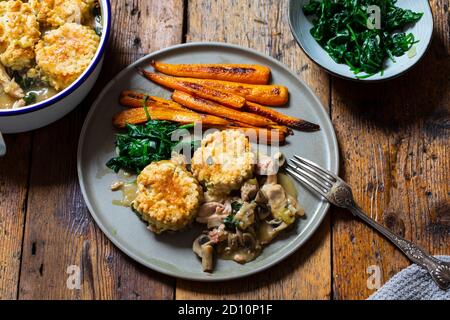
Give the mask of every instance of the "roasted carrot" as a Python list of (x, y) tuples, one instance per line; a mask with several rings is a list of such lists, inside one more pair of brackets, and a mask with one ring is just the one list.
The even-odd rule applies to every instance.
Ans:
[(198, 97), (189, 94), (181, 91), (176, 90), (172, 95), (172, 99), (182, 105), (192, 110), (217, 116), (237, 121), (258, 127), (268, 127), (272, 125), (276, 125), (276, 123), (264, 117), (246, 112), (242, 112), (234, 109), (228, 108), (211, 101)]
[(230, 126), (223, 128), (226, 129), (238, 130), (247, 135), (251, 142), (257, 142), (261, 144), (268, 144), (270, 145), (276, 143), (280, 145), (284, 145), (286, 141), (286, 134), (282, 131), (277, 129), (255, 128)]
[(146, 95), (146, 94), (133, 91), (129, 90), (126, 90), (121, 93), (119, 101), (123, 106), (134, 108), (139, 108), (143, 107), (144, 100), (147, 106), (157, 106), (175, 109), (188, 112), (193, 112), (188, 109), (173, 101), (164, 99), (159, 97)]
[(247, 102), (245, 108), (246, 111), (254, 113), (268, 118), (280, 124), (288, 126), (292, 128), (297, 129), (302, 131), (311, 132), (320, 130), (320, 126), (302, 119), (289, 116), (286, 115), (267, 107), (251, 102)]
[(245, 83), (250, 84), (268, 84), (270, 77), (270, 69), (267, 67), (259, 65), (243, 64), (170, 64), (152, 61), (152, 65), (156, 71), (173, 76), (220, 80)]
[[(273, 129), (278, 130), (282, 132), (287, 136), (293, 135), (293, 130), (285, 126), (277, 125), (270, 125), (272, 126), (268, 126), (267, 129)], [(238, 121), (233, 120), (232, 123), (233, 126), (245, 128), (258, 128), (258, 127), (250, 125), (246, 123)]]
[(275, 106), (281, 106), (286, 104), (289, 99), (289, 92), (286, 87), (278, 85), (256, 85), (241, 83), (208, 79), (182, 78), (177, 78), (178, 80), (195, 83), (219, 90), (224, 92), (228, 92), (243, 97), (248, 101), (259, 103), (264, 105)]
[(282, 132), (287, 136), (295, 135), (292, 129), (288, 127), (279, 125), (274, 125), (269, 127), (272, 129), (274, 129), (278, 130)]
[[(150, 106), (147, 109), (151, 118), (155, 120), (163, 120), (176, 122), (184, 124), (197, 123), (201, 123), (207, 126), (225, 126), (230, 125), (230, 122), (224, 119), (218, 117), (190, 112), (182, 111), (165, 107), (161, 107)], [(148, 121), (147, 115), (144, 108), (134, 108), (130, 109), (127, 109), (116, 114), (113, 118), (113, 125), (119, 128), (124, 128), (128, 124), (140, 124)]]
[(178, 78), (161, 75), (149, 72), (142, 69), (139, 71), (148, 79), (154, 82), (171, 89), (183, 91), (200, 97), (224, 104), (224, 105), (236, 108), (240, 108), (244, 106), (246, 101), (243, 97), (234, 94), (221, 91), (213, 88), (187, 81), (179, 80)]

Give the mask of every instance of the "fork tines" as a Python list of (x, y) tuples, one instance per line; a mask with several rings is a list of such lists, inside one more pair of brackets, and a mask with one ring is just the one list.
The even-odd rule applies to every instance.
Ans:
[(295, 159), (289, 159), (290, 163), (287, 164), (288, 168), (287, 167), (286, 171), (299, 180), (305, 184), (311, 190), (316, 192), (325, 197), (327, 196), (334, 184), (338, 181), (331, 173), (312, 162), (297, 155), (294, 155)]

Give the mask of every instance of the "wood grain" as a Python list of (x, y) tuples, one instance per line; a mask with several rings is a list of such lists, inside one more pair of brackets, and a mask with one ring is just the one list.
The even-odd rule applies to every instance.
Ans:
[[(217, 41), (237, 44), (264, 52), (282, 61), (305, 80), (315, 91), (325, 106), (329, 106), (329, 81), (328, 76), (310, 61), (297, 46), (289, 30), (287, 19), (287, 1), (278, 0), (274, 1), (229, 0), (223, 1), (191, 0), (188, 7), (188, 28), (187, 41)], [(303, 246), (298, 252), (275, 267), (258, 275), (235, 281), (210, 284), (206, 286), (202, 283), (186, 281), (177, 281), (176, 299), (321, 299), (329, 299), (331, 292), (330, 223), (328, 217), (310, 241)]]
[[(186, 11), (186, 41), (219, 41), (238, 44), (269, 54), (285, 63), (310, 85), (332, 116), (341, 149), (341, 175), (353, 186), (357, 200), (369, 215), (435, 254), (450, 254), (450, 192), (449, 188), (450, 162), (449, 150), (450, 120), (450, 32), (449, 0), (431, 0), (435, 22), (434, 38), (428, 53), (416, 68), (398, 79), (375, 85), (362, 85), (330, 77), (308, 59), (294, 42), (287, 23), (287, 1), (279, 0), (252, 1), (248, 0), (171, 0), (163, 1), (121, 0), (113, 2), (113, 31), (103, 71), (95, 89), (76, 111), (55, 124), (32, 133), (6, 136), (8, 155), (0, 160), (0, 299), (174, 299), (307, 299), (363, 299), (374, 292), (367, 287), (367, 267), (379, 266), (383, 283), (409, 263), (400, 252), (345, 211), (334, 210), (307, 244), (285, 261), (263, 273), (237, 281), (208, 284), (176, 280), (147, 269), (132, 261), (111, 244), (92, 220), (81, 196), (76, 175), (76, 147), (82, 123), (94, 97), (110, 78), (124, 66), (149, 52), (183, 41), (183, 15)], [(82, 281), (80, 290), (69, 290), (66, 285), (70, 264), (81, 267)]]
[(25, 216), (28, 185), (28, 178), (31, 148), (32, 134), (27, 133), (25, 134), (5, 136), (5, 140), (8, 147), (7, 155), (0, 160), (0, 250), (0, 299), (4, 300), (16, 299), (17, 295), (17, 285), (19, 280), (21, 251)]
[[(116, 249), (97, 227), (90, 216), (81, 195), (76, 174), (76, 154), (78, 138), (85, 115), (95, 96), (111, 77), (123, 67), (148, 52), (180, 41), (182, 37), (183, 2), (176, 0), (164, 1), (113, 1), (113, 26), (111, 46), (108, 51), (102, 75), (94, 91), (77, 110), (62, 120), (48, 127), (35, 132), (32, 155), (33, 159), (26, 221), (19, 295), (19, 299), (173, 299), (174, 280), (140, 266)], [(66, 284), (68, 277), (67, 268), (72, 265), (80, 267), (82, 281), (80, 290), (69, 290)]]
[[(450, 201), (449, 193), (450, 169), (449, 145), (450, 131), (450, 84), (449, 79), (450, 65), (448, 0), (431, 1), (435, 20), (435, 35), (429, 51), (421, 63), (407, 74), (395, 80), (375, 85), (362, 85), (337, 79), (332, 80), (332, 116), (341, 149), (343, 177), (352, 185), (357, 201), (370, 216), (410, 240), (414, 241), (433, 254), (450, 254)], [(335, 213), (333, 223), (334, 299), (363, 299), (374, 292), (367, 287), (367, 268), (372, 265), (380, 267), (383, 283), (409, 264), (406, 258), (385, 240), (344, 211)]]

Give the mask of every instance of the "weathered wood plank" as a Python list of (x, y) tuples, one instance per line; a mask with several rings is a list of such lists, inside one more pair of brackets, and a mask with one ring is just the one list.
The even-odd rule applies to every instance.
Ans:
[(17, 295), (17, 285), (19, 280), (21, 249), (23, 237), (23, 230), (26, 207), (26, 198), (28, 187), (28, 178), (31, 149), (32, 134), (26, 134), (10, 135), (5, 137), (6, 143), (8, 147), (7, 155), (0, 159), (0, 249), (0, 299), (16, 299)]
[[(343, 176), (352, 185), (357, 201), (369, 215), (434, 254), (450, 254), (450, 217), (449, 213), (450, 203), (449, 185), (450, 159), (449, 154), (450, 92), (448, 75), (450, 71), (449, 24), (448, 1), (444, 0), (431, 1), (435, 20), (435, 35), (429, 52), (416, 68), (398, 79), (375, 85), (361, 85), (337, 79), (332, 80), (332, 116), (340, 144), (342, 157)], [(338, 299), (362, 299), (374, 292), (367, 287), (367, 268), (373, 265), (381, 268), (382, 284), (410, 263), (386, 241), (344, 211), (336, 213), (333, 220), (334, 297)]]
[[(21, 299), (172, 299), (174, 283), (172, 279), (142, 267), (129, 259), (111, 244), (93, 222), (85, 205), (79, 188), (76, 172), (76, 151), (79, 134), (86, 113), (95, 96), (110, 78), (123, 67), (148, 52), (181, 41), (182, 33), (183, 1), (179, 0), (164, 1), (112, 1), (113, 9), (113, 38), (106, 58), (102, 75), (93, 93), (77, 110), (61, 121), (36, 132), (33, 147), (33, 160), (25, 232), (19, 295)], [(82, 275), (81, 290), (71, 290), (67, 288), (66, 283), (69, 276), (66, 272), (70, 265), (80, 266)]]
[[(328, 76), (310, 61), (297, 46), (289, 30), (287, 19), (287, 1), (278, 0), (270, 1), (231, 0), (223, 1), (190, 0), (188, 10), (188, 28), (187, 41), (217, 41), (237, 44), (264, 52), (282, 61), (303, 78), (315, 91), (325, 106), (329, 106), (329, 81)], [(330, 220), (326, 219), (319, 230), (307, 244), (291, 257), (277, 266), (261, 274), (241, 280), (207, 285), (186, 281), (177, 281), (176, 299), (244, 299), (248, 298), (257, 299), (329, 299), (331, 291), (330, 231)]]

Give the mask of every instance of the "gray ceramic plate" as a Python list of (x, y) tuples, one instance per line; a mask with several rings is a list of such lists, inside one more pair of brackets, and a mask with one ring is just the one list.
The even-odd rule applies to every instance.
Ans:
[(169, 275), (181, 278), (208, 281), (231, 279), (246, 276), (268, 268), (299, 249), (318, 227), (325, 215), (329, 205), (325, 202), (309, 193), (300, 185), (296, 185), (299, 191), (299, 200), (305, 209), (307, 217), (299, 222), (294, 229), (264, 249), (262, 255), (254, 261), (243, 266), (231, 261), (219, 261), (213, 274), (202, 273), (200, 262), (191, 249), (192, 242), (201, 231), (201, 226), (194, 226), (182, 232), (171, 234), (156, 235), (148, 231), (146, 227), (130, 209), (113, 205), (113, 200), (120, 199), (120, 194), (111, 192), (109, 188), (112, 183), (117, 180), (117, 175), (105, 167), (105, 163), (115, 155), (114, 144), (116, 131), (111, 124), (111, 117), (122, 108), (118, 103), (118, 94), (125, 89), (143, 90), (157, 96), (170, 98), (170, 92), (155, 85), (144, 79), (136, 73), (135, 66), (149, 68), (151, 59), (162, 60), (172, 63), (254, 63), (266, 65), (272, 69), (273, 83), (283, 84), (289, 88), (291, 95), (289, 105), (283, 109), (285, 113), (307, 119), (320, 124), (322, 130), (315, 133), (296, 132), (294, 136), (289, 138), (289, 144), (280, 148), (288, 157), (296, 153), (315, 161), (334, 172), (338, 171), (338, 150), (335, 136), (331, 122), (322, 105), (309, 88), (281, 63), (269, 57), (254, 51), (231, 45), (219, 43), (192, 43), (176, 46), (153, 53), (132, 64), (124, 70), (109, 83), (92, 106), (85, 123), (80, 137), (78, 153), (78, 174), (82, 192), (91, 214), (101, 229), (115, 245), (132, 258), (150, 268)]
[(336, 63), (310, 34), (310, 30), (313, 26), (312, 21), (313, 17), (306, 17), (302, 9), (304, 5), (309, 3), (311, 0), (290, 0), (289, 5), (289, 21), (292, 33), (300, 46), (309, 57), (319, 65), (332, 74), (349, 79), (369, 82), (372, 81), (381, 81), (391, 79), (404, 73), (412, 67), (423, 57), (427, 50), (431, 41), (433, 29), (433, 18), (430, 6), (428, 0), (398, 0), (396, 5), (401, 8), (410, 9), (416, 12), (424, 12), (423, 16), (416, 24), (409, 26), (402, 31), (411, 32), (420, 43), (414, 44), (415, 55), (409, 57), (407, 53), (404, 56), (395, 58), (395, 63), (388, 59), (386, 63), (383, 75), (377, 74), (371, 77), (364, 79), (357, 79), (347, 65)]

